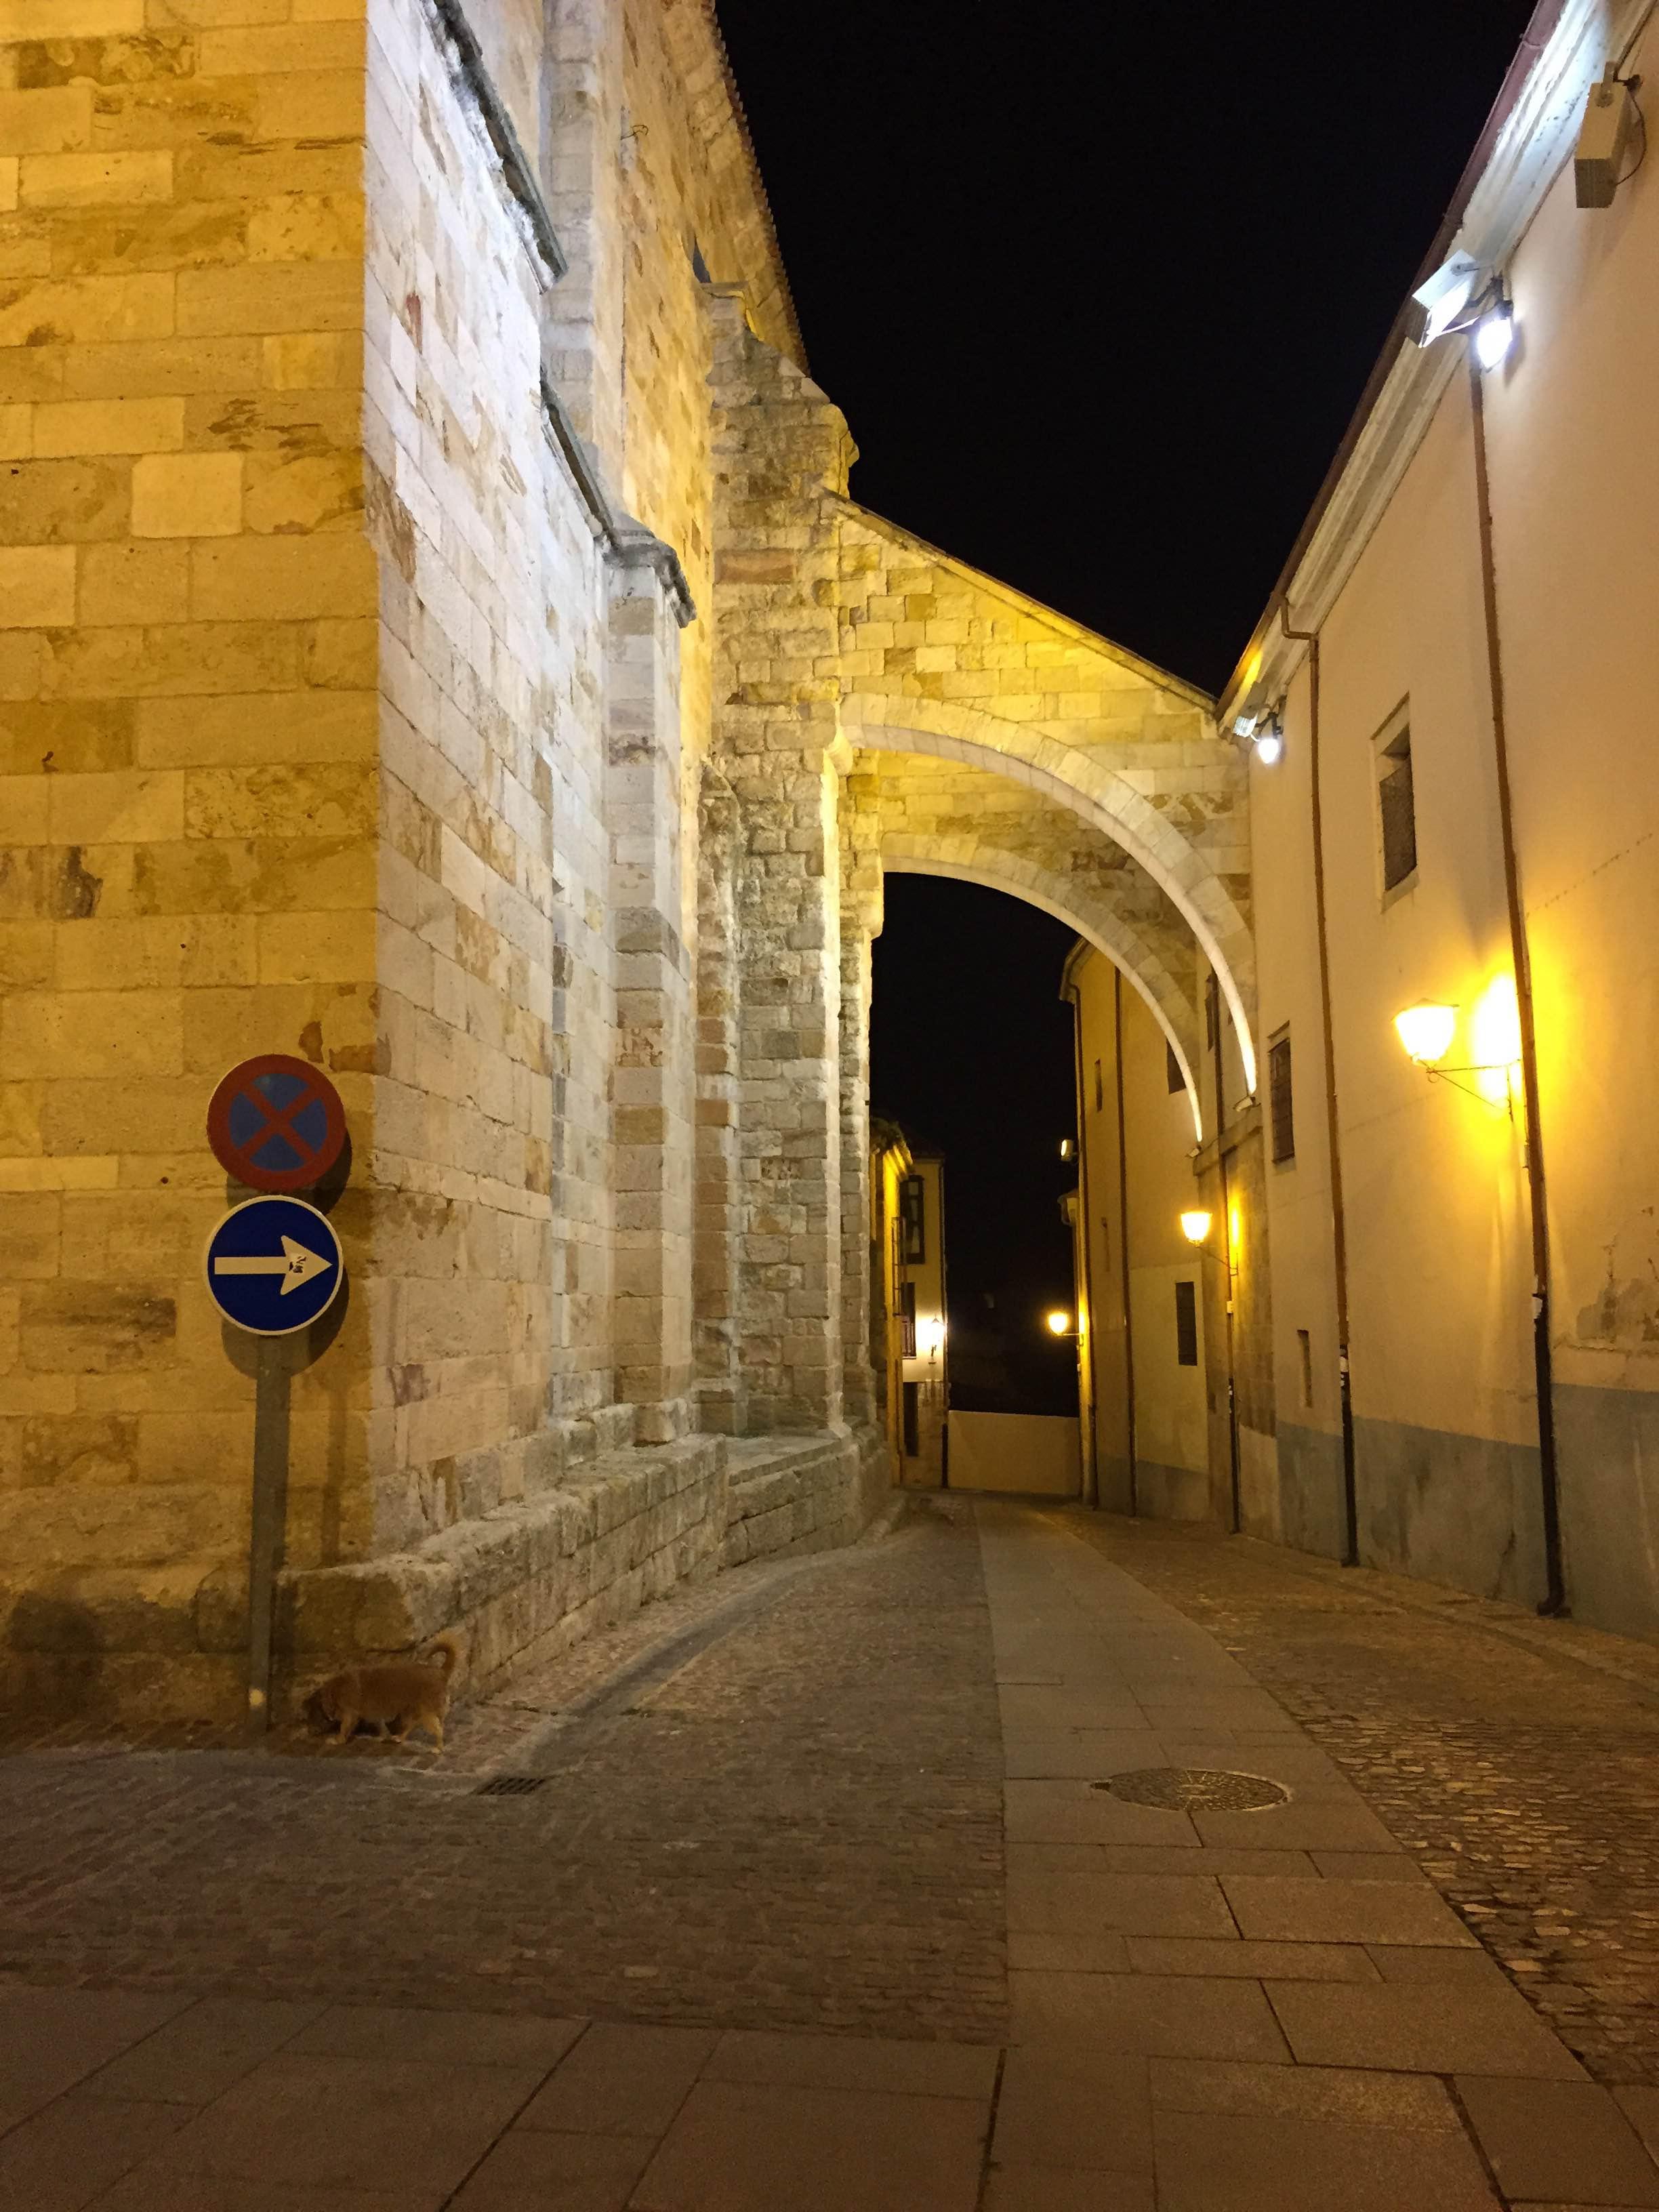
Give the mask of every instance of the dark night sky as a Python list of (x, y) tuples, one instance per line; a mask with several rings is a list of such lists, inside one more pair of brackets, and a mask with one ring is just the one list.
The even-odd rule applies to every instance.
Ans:
[[(1411, 278), (1430, 244), (1530, 14), (1530, 0), (1266, 0), (1153, 6), (1045, 0), (998, 9), (939, 0), (841, 0), (835, 7), (717, 0), (766, 182), (814, 376), (844, 410), (862, 453), (851, 489), (869, 507), (1193, 682), (1220, 688), (1267, 599)], [(922, 878), (896, 880), (878, 952), (875, 1099), (927, 1128), (951, 1157), (951, 1252), (957, 1292), (971, 1265), (1031, 1287), (1066, 1255), (1054, 1216), (1054, 1141), (1073, 1118), (1066, 1012), (1054, 997), (1067, 939), (1060, 925), (997, 895)], [(999, 1154), (970, 1173), (988, 1115), (1000, 1121)]]

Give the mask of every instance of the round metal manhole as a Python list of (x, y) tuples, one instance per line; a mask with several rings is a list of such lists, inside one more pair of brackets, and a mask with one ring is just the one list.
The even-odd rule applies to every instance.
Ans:
[(1226, 1771), (1156, 1768), (1123, 1773), (1091, 1785), (1128, 1803), (1182, 1811), (1236, 1811), (1266, 1808), (1288, 1801), (1289, 1792), (1276, 1783), (1258, 1776)]

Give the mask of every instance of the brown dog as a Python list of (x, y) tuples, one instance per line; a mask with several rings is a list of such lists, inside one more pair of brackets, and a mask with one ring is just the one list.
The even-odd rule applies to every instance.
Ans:
[(318, 1686), (306, 1702), (306, 1719), (315, 1732), (332, 1726), (331, 1744), (349, 1742), (360, 1722), (377, 1723), (381, 1735), (402, 1745), (413, 1728), (423, 1726), (431, 1735), (439, 1752), (443, 1748), (443, 1721), (449, 1700), (450, 1680), (461, 1652), (460, 1638), (453, 1632), (445, 1632), (432, 1640), (429, 1662), (416, 1658), (361, 1664), (343, 1669)]

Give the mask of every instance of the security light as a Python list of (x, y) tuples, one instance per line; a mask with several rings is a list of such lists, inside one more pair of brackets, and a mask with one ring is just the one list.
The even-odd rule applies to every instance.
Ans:
[(1642, 131), (1642, 118), (1633, 95), (1638, 79), (1620, 80), (1615, 63), (1610, 63), (1602, 79), (1591, 88), (1575, 151), (1574, 167), (1576, 204), (1580, 209), (1601, 209), (1612, 205), (1617, 185), (1634, 171), (1625, 167), (1632, 135)]
[(1474, 297), (1480, 273), (1480, 264), (1466, 252), (1455, 252), (1412, 295), (1407, 312), (1407, 333), (1420, 348), (1430, 344), (1448, 331)]
[(1254, 742), (1257, 758), (1265, 766), (1270, 767), (1275, 764), (1281, 756), (1283, 749), (1282, 733), (1275, 727), (1271, 727), (1258, 735)]
[(1474, 326), (1474, 346), (1481, 369), (1490, 371), (1498, 367), (1510, 353), (1516, 332), (1512, 304), (1500, 294), (1486, 309)]

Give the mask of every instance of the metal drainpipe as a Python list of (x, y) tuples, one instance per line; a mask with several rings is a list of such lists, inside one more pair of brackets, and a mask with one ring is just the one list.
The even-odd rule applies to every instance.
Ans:
[(1217, 1164), (1219, 1171), (1224, 1273), (1224, 1310), (1230, 1486), (1231, 1533), (1242, 1532), (1241, 1474), (1236, 1378), (1233, 1245), (1231, 1217), (1231, 1186), (1225, 1138), (1225, 1093), (1224, 1020), (1218, 977), (1212, 971), (1208, 989), (1213, 1019)]
[[(1078, 1179), (1077, 1204), (1078, 1218), (1073, 1228), (1078, 1298), (1079, 1407), (1086, 1398), (1088, 1416), (1086, 1435), (1080, 1435), (1085, 1504), (1098, 1509), (1097, 1407), (1092, 1273), (1087, 1195), (1087, 1153), (1080, 993), (1068, 975), (1062, 989), (1073, 1011), (1075, 1098)], [(1087, 1315), (1086, 1340), (1081, 1333)]]
[(1316, 926), (1317, 964), (1320, 987), (1332, 1219), (1332, 1244), (1336, 1312), (1339, 1385), (1346, 1531), (1343, 1565), (1359, 1565), (1355, 1446), (1351, 1390), (1347, 1255), (1334, 1052), (1322, 832), (1320, 708), (1321, 653), (1319, 632), (1297, 631), (1289, 626), (1287, 603), (1280, 602), (1280, 621), (1286, 639), (1309, 644), (1310, 819)]
[(1545, 1617), (1562, 1617), (1568, 1613), (1559, 1518), (1559, 1476), (1553, 1398), (1553, 1357), (1550, 1337), (1548, 1226), (1534, 1016), (1528, 945), (1514, 834), (1481, 371), (1472, 352), (1469, 362), (1475, 474), (1493, 741), (1508, 918), (1517, 1001), (1534, 1278), (1533, 1330), (1547, 1592), (1536, 1611)]
[(1122, 971), (1114, 969), (1115, 1077), (1118, 1158), (1120, 1273), (1123, 1316), (1124, 1364), (1129, 1510), (1132, 1517), (1138, 1517), (1137, 1430), (1131, 1295), (1127, 1139), (1123, 1068)]

